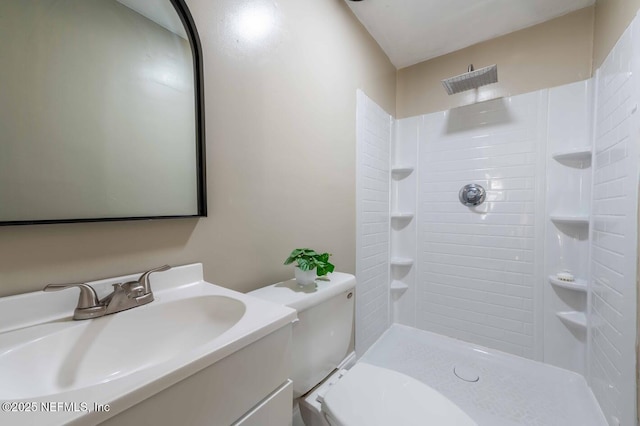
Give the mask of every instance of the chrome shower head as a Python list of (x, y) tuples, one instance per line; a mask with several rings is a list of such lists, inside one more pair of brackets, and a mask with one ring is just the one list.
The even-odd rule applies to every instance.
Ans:
[(469, 65), (468, 72), (457, 76), (442, 80), (442, 83), (449, 95), (452, 95), (460, 92), (478, 88), (482, 86), (498, 82), (497, 68), (496, 64), (476, 70), (475, 71), (473, 65)]

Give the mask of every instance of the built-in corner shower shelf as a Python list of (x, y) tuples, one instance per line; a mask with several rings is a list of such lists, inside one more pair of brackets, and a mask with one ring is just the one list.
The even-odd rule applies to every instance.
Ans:
[(561, 162), (565, 161), (578, 162), (590, 162), (592, 155), (592, 151), (590, 147), (583, 147), (555, 153), (551, 156), (556, 160)]
[(398, 281), (392, 281), (391, 285), (390, 286), (390, 290), (393, 295), (399, 296), (403, 294), (408, 290), (409, 286), (406, 284), (402, 282)]
[(586, 329), (587, 325), (587, 318), (585, 312), (571, 311), (566, 311), (562, 312), (557, 312), (556, 314), (565, 325), (577, 327)]
[(410, 174), (414, 171), (414, 167), (413, 166), (403, 165), (395, 165), (397, 166), (392, 166), (391, 171), (393, 175), (400, 176), (407, 176)]
[(414, 213), (408, 212), (392, 212), (391, 214), (391, 218), (393, 219), (406, 220), (411, 219), (414, 217)]
[(390, 264), (393, 266), (412, 266), (414, 262), (414, 260), (410, 258), (396, 257), (392, 257), (390, 260)]
[(566, 281), (558, 279), (555, 275), (551, 275), (547, 278), (552, 285), (563, 288), (583, 292), (587, 292), (587, 284), (586, 280), (582, 279), (576, 279), (573, 281)]
[(590, 220), (589, 215), (581, 214), (574, 215), (570, 214), (553, 214), (549, 216), (553, 222), (560, 223), (582, 225), (588, 225)]

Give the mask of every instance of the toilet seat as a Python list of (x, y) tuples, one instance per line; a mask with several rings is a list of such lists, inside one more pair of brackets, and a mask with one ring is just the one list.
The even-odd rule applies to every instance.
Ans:
[(437, 426), (477, 426), (475, 422), (455, 404), (437, 391), (421, 382), (406, 375), (359, 361), (355, 366), (327, 391), (322, 404), (322, 411), (332, 426), (387, 426), (391, 425), (416, 426), (432, 425)]

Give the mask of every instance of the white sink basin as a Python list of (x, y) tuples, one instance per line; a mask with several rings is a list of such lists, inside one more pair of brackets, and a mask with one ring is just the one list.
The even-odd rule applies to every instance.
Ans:
[(18, 399), (29, 399), (81, 388), (113, 380), (167, 360), (186, 350), (200, 346), (228, 331), (241, 319), (246, 310), (244, 302), (224, 296), (209, 295), (178, 300), (160, 304), (153, 304), (89, 321), (80, 321), (56, 331), (52, 330), (51, 324), (32, 327), (14, 332), (9, 339), (0, 339), (4, 345), (0, 346), (0, 400)]
[[(203, 281), (200, 264), (175, 268), (151, 277), (156, 301), (147, 305), (92, 320), (74, 321), (70, 318), (78, 295), (72, 290), (56, 293), (39, 292), (0, 299), (0, 324), (8, 329), (0, 334), (0, 401), (29, 401), (38, 404), (42, 401), (70, 401), (76, 403), (109, 404), (111, 416), (255, 341), (295, 319), (295, 310), (266, 302)], [(19, 424), (21, 419), (27, 423), (50, 424), (64, 423), (91, 414), (90, 410), (70, 411), (53, 416), (49, 413), (14, 413), (0, 412), (0, 424)], [(91, 284), (104, 294), (111, 283), (125, 281), (132, 277), (120, 277)], [(40, 320), (23, 316), (26, 305), (32, 311), (42, 314)]]

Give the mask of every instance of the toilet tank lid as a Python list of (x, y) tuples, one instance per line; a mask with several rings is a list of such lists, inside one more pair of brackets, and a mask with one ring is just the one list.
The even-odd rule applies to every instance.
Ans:
[(356, 280), (354, 276), (350, 274), (338, 272), (327, 274), (328, 282), (320, 279), (316, 280), (316, 286), (299, 286), (294, 279), (274, 284), (249, 292), (248, 294), (258, 298), (290, 307), (300, 312), (310, 307), (320, 303), (344, 292), (355, 288)]

